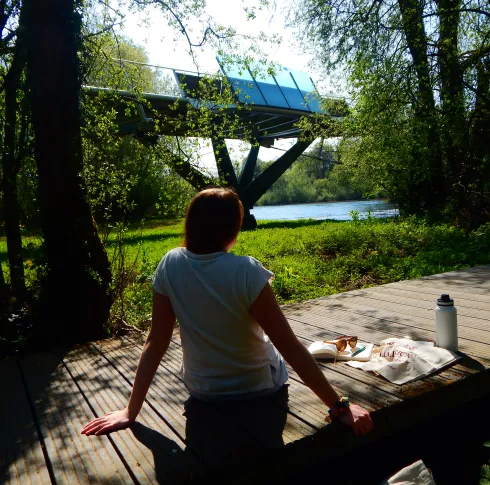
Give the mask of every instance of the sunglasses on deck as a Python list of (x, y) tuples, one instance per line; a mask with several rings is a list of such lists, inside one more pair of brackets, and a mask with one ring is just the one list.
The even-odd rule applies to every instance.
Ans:
[(358, 341), (358, 337), (356, 336), (342, 336), (334, 340), (324, 340), (323, 342), (331, 344), (335, 344), (338, 351), (339, 352), (340, 352), (344, 351), (347, 347), (348, 344), (352, 349), (356, 347)]

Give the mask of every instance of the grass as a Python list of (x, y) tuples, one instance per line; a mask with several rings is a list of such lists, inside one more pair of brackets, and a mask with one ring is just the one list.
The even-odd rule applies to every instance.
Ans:
[[(490, 223), (470, 233), (446, 224), (428, 224), (421, 220), (411, 219), (336, 221), (260, 221), (257, 230), (240, 233), (237, 244), (233, 249), (234, 254), (254, 256), (276, 275), (272, 286), (280, 303), (291, 303), (361, 288), (469, 267), (490, 262)], [(140, 325), (151, 311), (151, 277), (161, 257), (169, 250), (180, 245), (183, 239), (183, 221), (153, 221), (142, 226), (133, 226), (122, 233), (109, 234), (106, 245), (110, 258), (114, 255), (119, 240), (125, 249), (123, 267), (134, 274), (124, 291), (125, 318), (128, 323)], [(34, 279), (36, 253), (40, 240), (34, 236), (25, 238), (27, 279)], [(6, 269), (6, 248), (4, 240), (0, 240), (0, 261)]]
[[(482, 465), (481, 470), (481, 478), (480, 485), (490, 485), (490, 462), (489, 460), (486, 464)], [(490, 440), (484, 444), (485, 448), (490, 452)]]

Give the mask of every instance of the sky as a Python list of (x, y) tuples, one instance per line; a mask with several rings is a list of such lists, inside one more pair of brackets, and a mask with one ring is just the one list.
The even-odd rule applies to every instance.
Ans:
[[(268, 61), (290, 68), (308, 72), (321, 93), (333, 91), (325, 81), (321, 74), (313, 71), (310, 65), (313, 57), (303, 52), (296, 38), (294, 28), (286, 28), (287, 11), (295, 0), (275, 0), (273, 8), (260, 5), (261, 0), (206, 0), (205, 14), (198, 19), (192, 19), (186, 25), (191, 40), (196, 43), (201, 41), (204, 22), (209, 16), (220, 25), (234, 28), (242, 36), (237, 37), (240, 51), (250, 52), (250, 42), (245, 36), (253, 36), (259, 38), (263, 32), (269, 37), (279, 36), (282, 41), (273, 43), (253, 41), (253, 45), (261, 47)], [(208, 45), (194, 49), (195, 61), (189, 53), (189, 47), (185, 36), (169, 27), (167, 19), (158, 8), (147, 9), (146, 15), (126, 11), (125, 19), (118, 32), (132, 39), (135, 43), (144, 47), (148, 55), (150, 64), (176, 69), (212, 73), (220, 69), (215, 57), (217, 46)], [(248, 149), (248, 143), (235, 142), (227, 142), (232, 159), (242, 159)], [(215, 165), (211, 148), (205, 142), (200, 150), (201, 162), (207, 168), (213, 169)], [(261, 148), (259, 158), (263, 160), (273, 160), (282, 154), (279, 150)], [(274, 146), (285, 150), (290, 147), (295, 140), (278, 140)], [(247, 20), (246, 8), (254, 8), (255, 17), (253, 20)]]
[[(286, 8), (293, 2), (284, 0), (276, 0), (275, 8), (263, 7), (255, 10), (256, 17), (252, 20), (246, 20), (245, 5), (249, 8), (259, 5), (260, 0), (206, 0), (206, 15), (198, 19), (192, 19), (188, 24), (191, 37), (193, 41), (200, 40), (203, 23), (207, 15), (212, 18), (219, 24), (235, 28), (238, 34), (256, 36), (263, 32), (268, 36), (279, 35), (282, 39), (282, 43), (271, 46), (266, 53), (269, 59), (287, 67), (309, 72), (308, 63), (312, 58), (301, 52), (301, 48), (296, 44), (293, 28), (286, 28)], [(188, 47), (184, 36), (176, 33), (168, 26), (166, 18), (157, 7), (150, 10), (149, 21), (149, 26), (144, 15), (133, 13), (128, 13), (122, 26), (122, 32), (133, 39), (137, 43), (144, 46), (147, 52), (151, 63), (167, 67), (195, 71), (196, 67), (191, 57), (188, 53)], [(203, 71), (217, 71), (219, 67), (215, 59), (215, 48), (211, 46), (205, 46), (202, 52), (196, 49), (199, 65)], [(247, 51), (247, 42), (244, 40), (240, 42), (243, 49)], [(314, 79), (317, 83), (321, 79)]]

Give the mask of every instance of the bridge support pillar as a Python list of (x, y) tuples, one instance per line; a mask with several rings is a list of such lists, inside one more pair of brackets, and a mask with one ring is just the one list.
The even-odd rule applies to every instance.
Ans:
[(244, 207), (244, 216), (241, 230), (252, 230), (257, 228), (257, 223), (254, 215), (250, 213), (250, 209)]

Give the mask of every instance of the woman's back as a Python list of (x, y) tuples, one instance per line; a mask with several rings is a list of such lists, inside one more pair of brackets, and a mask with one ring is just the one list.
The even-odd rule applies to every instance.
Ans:
[(176, 248), (165, 255), (157, 269), (154, 281), (154, 291), (169, 297), (180, 325), (181, 336), (184, 355), (183, 366), (184, 381), (190, 392), (199, 397), (222, 398), (276, 390), (285, 383), (287, 376), (284, 364), (278, 353), (249, 312), (251, 305), (273, 274), (263, 268), (262, 264), (253, 258), (234, 255), (226, 252), (219, 252), (208, 254), (195, 254), (184, 248)]

